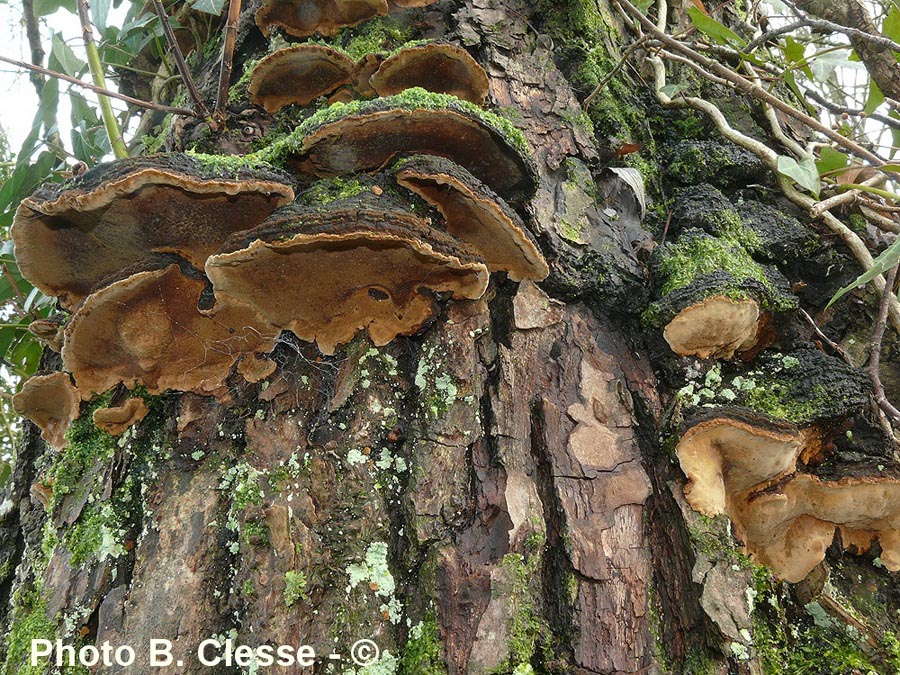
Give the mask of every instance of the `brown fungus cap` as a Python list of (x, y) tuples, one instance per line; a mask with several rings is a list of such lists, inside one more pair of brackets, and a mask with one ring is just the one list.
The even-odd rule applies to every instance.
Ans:
[(877, 539), (882, 547), (881, 560), (890, 571), (900, 570), (900, 477), (888, 475), (843, 478), (839, 480), (824, 480), (808, 474), (798, 474), (789, 480), (758, 492), (737, 496), (730, 509), (736, 532), (756, 559), (770, 567), (778, 576), (790, 582), (799, 582), (822, 560), (838, 528), (843, 532), (845, 546), (852, 545), (857, 548)]
[(358, 331), (365, 328), (376, 345), (384, 345), (398, 335), (410, 335), (418, 331), (435, 313), (435, 293), (452, 293), (455, 298), (477, 299), (485, 292), (489, 274), (483, 262), (450, 237), (430, 229), (424, 222), (400, 209), (392, 212), (333, 205), (325, 212), (298, 206), (285, 207), (272, 215), (262, 227), (235, 239), (207, 261), (207, 273), (212, 281), (217, 299), (216, 313), (246, 302), (257, 308), (274, 326), (294, 332), (300, 339), (317, 342), (321, 352), (332, 355), (337, 345), (349, 342)]
[(444, 158), (422, 155), (399, 161), (396, 171), (397, 182), (417, 194), (440, 210), (445, 219), (448, 233), (472, 246), (486, 261), (490, 270), (506, 270), (513, 282), (528, 278), (539, 282), (549, 275), (548, 265), (517, 214), (498, 196), (463, 168)]
[(283, 162), (293, 170), (319, 177), (333, 177), (380, 169), (399, 153), (408, 155), (421, 154), (443, 156), (465, 168), (481, 181), (507, 198), (522, 198), (533, 190), (534, 168), (530, 162), (526, 142), (521, 132), (505, 120), (449, 95), (430, 92), (418, 87), (394, 96), (344, 105), (337, 104), (317, 113), (300, 125), (292, 136), (260, 153), (275, 162)]
[(352, 59), (341, 51), (320, 44), (300, 44), (276, 51), (261, 60), (253, 70), (248, 88), (250, 101), (265, 108), (269, 113), (274, 112), (290, 104), (305, 106), (321, 96), (329, 94), (341, 86), (350, 82), (357, 66)]
[(257, 10), (255, 17), (257, 24), (265, 35), (269, 35), (274, 28), (281, 28), (287, 34), (297, 37), (306, 37), (317, 33), (324, 36), (334, 36), (339, 30), (388, 13), (388, 0), (263, 0), (262, 6)]
[(64, 449), (67, 444), (65, 433), (72, 421), (78, 418), (81, 398), (72, 383), (69, 374), (64, 372), (56, 372), (48, 375), (35, 376), (26, 381), (19, 392), (13, 398), (13, 406), (16, 413), (29, 418), (41, 429), (41, 436), (52, 448), (59, 450)]
[(230, 234), (256, 226), (271, 212), (294, 197), (287, 176), (267, 169), (229, 169), (216, 167), (190, 155), (175, 154), (126, 159), (99, 165), (68, 184), (41, 189), (19, 205), (11, 231), (17, 258), (23, 276), (48, 295), (58, 296), (62, 305), (72, 310), (100, 280), (133, 264), (152, 252), (174, 252), (201, 268), (207, 256), (216, 251)]
[(235, 361), (243, 354), (257, 350), (271, 351), (275, 336), (253, 310), (245, 306), (227, 308), (214, 318), (200, 312), (198, 304), (207, 291), (208, 283), (204, 276), (184, 263), (171, 262), (169, 256), (134, 267), (122, 273), (120, 277), (89, 296), (74, 313), (66, 329), (66, 339), (62, 354), (64, 368), (72, 373), (84, 398), (103, 392), (121, 382), (130, 388), (142, 384), (151, 395), (169, 390), (211, 394), (219, 392)]
[(136, 397), (127, 400), (121, 405), (115, 407), (101, 408), (95, 410), (92, 416), (92, 420), (97, 427), (112, 435), (118, 435), (141, 420), (149, 413), (149, 409), (142, 398)]
[(702, 359), (710, 358), (729, 359), (737, 352), (743, 352), (755, 347), (760, 331), (760, 306), (754, 299), (733, 300), (723, 295), (713, 295), (683, 309), (665, 326), (663, 334), (666, 341), (674, 352), (681, 355), (695, 356)]
[(793, 472), (804, 445), (803, 435), (792, 425), (774, 422), (756, 414), (735, 409), (726, 413), (719, 412), (691, 426), (683, 435), (676, 448), (676, 453), (688, 481), (684, 489), (685, 497), (691, 507), (707, 516), (713, 517), (727, 511), (729, 496), (768, 482)]
[(421, 87), (430, 91), (453, 95), (463, 100), (478, 104), (483, 103), (488, 93), (489, 84), (486, 72), (463, 48), (448, 43), (431, 43), (402, 49), (384, 61), (370, 79), (370, 84), (380, 97), (397, 94), (410, 87)]

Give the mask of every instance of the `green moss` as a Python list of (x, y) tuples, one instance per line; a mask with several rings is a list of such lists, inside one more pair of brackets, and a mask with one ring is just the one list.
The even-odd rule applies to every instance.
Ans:
[(322, 206), (338, 200), (348, 199), (370, 190), (368, 186), (355, 179), (333, 178), (317, 182), (302, 194), (298, 200), (302, 203), (312, 206)]
[(247, 97), (247, 88), (253, 75), (255, 68), (262, 59), (253, 59), (245, 62), (242, 77), (230, 87), (228, 95), (228, 103), (233, 104), (237, 103)]
[(799, 400), (794, 397), (790, 383), (772, 378), (758, 377), (754, 377), (757, 386), (748, 392), (743, 404), (752, 409), (769, 415), (775, 418), (787, 420), (796, 424), (802, 424), (816, 418), (820, 410), (827, 405), (833, 394), (820, 384), (812, 388), (813, 398), (806, 400)]
[(285, 573), (284, 578), (285, 586), (283, 594), (285, 604), (288, 608), (292, 606), (299, 600), (307, 600), (306, 588), (308, 583), (306, 575), (301, 571), (290, 570)]
[(403, 26), (393, 22), (392, 18), (376, 18), (361, 25), (342, 30), (336, 37), (321, 43), (340, 49), (353, 59), (358, 61), (369, 54), (390, 52), (405, 45), (409, 40), (414, 30), (412, 26)]
[(241, 594), (247, 598), (252, 598), (256, 596), (256, 590), (255, 583), (252, 578), (247, 578), (241, 586)]
[(389, 109), (414, 110), (418, 109), (435, 110), (458, 110), (474, 116), (504, 139), (527, 163), (530, 151), (524, 134), (507, 119), (454, 96), (431, 92), (418, 87), (408, 89), (399, 94), (369, 101), (360, 100), (347, 103), (337, 102), (317, 112), (303, 122), (290, 134), (256, 153), (244, 156), (244, 160), (267, 162), (277, 166), (283, 163), (287, 157), (300, 151), (303, 139), (312, 131), (323, 125), (353, 116)]
[(273, 169), (265, 160), (253, 154), (241, 155), (215, 155), (199, 153), (189, 150), (185, 153), (194, 160), (201, 175), (209, 177), (232, 177), (237, 179), (242, 171), (251, 171), (263, 169)]
[(444, 662), (444, 651), (443, 646), (439, 638), (435, 613), (432, 609), (426, 614), (425, 619), (412, 627), (401, 654), (399, 671), (400, 675), (445, 675), (447, 671)]
[[(5, 638), (6, 646), (5, 660), (0, 668), (0, 675), (42, 675), (48, 671), (49, 661), (45, 658), (40, 659), (38, 665), (32, 667), (30, 658), (32, 640), (39, 639), (54, 641), (59, 637), (58, 623), (47, 615), (47, 602), (41, 586), (38, 584), (27, 592), (18, 591), (12, 600), (14, 606), (10, 628)], [(87, 673), (87, 668), (64, 668), (63, 673)]]
[(65, 531), (60, 542), (71, 553), (70, 564), (74, 568), (93, 560), (103, 561), (108, 557), (117, 557), (125, 553), (124, 542), (125, 531), (118, 526), (125, 520), (124, 514), (118, 513), (110, 502), (86, 506), (75, 525)]
[(698, 277), (720, 271), (726, 271), (737, 282), (750, 278), (760, 281), (764, 286), (772, 287), (761, 265), (753, 260), (742, 247), (729, 240), (708, 236), (683, 238), (668, 246), (658, 268), (659, 277), (665, 280), (660, 288), (660, 294), (665, 295), (688, 285)]

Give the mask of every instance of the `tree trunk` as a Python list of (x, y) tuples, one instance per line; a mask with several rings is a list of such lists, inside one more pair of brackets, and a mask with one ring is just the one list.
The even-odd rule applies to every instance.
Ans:
[[(28, 428), (3, 508), (0, 604), (6, 606), (3, 674), (59, 671), (44, 659), (30, 666), (31, 639), (135, 649), (135, 665), (112, 665), (99, 672), (168, 673), (559, 673), (592, 674), (778, 672), (865, 672), (864, 662), (888, 674), (900, 600), (896, 583), (871, 560), (830, 551), (832, 569), (825, 596), (813, 581), (782, 585), (742, 554), (725, 517), (704, 518), (687, 505), (674, 448), (673, 397), (691, 366), (639, 320), (652, 293), (645, 256), (655, 237), (642, 225), (641, 195), (608, 167), (623, 141), (645, 144), (628, 162), (642, 169), (650, 195), (661, 203), (683, 177), (666, 175), (667, 160), (683, 135), (711, 135), (700, 118), (665, 112), (653, 103), (636, 73), (624, 71), (600, 93), (588, 115), (579, 103), (618, 59), (626, 31), (611, 8), (594, 0), (528, 3), (518, 0), (450, 0), (397, 15), (421, 37), (444, 37), (464, 44), (490, 75), (490, 102), (526, 133), (539, 174), (537, 193), (522, 208), (553, 270), (546, 283), (512, 283), (496, 275), (485, 298), (449, 302), (426, 332), (376, 348), (361, 335), (331, 358), (284, 333), (271, 356), (278, 368), (259, 385), (233, 375), (225, 400), (175, 393), (147, 398), (152, 413), (126, 435), (114, 438), (92, 427), (90, 404), (73, 425), (67, 450), (55, 454)], [(267, 666), (264, 656), (226, 661), (226, 641), (236, 645), (310, 645), (318, 656), (314, 666)], [(242, 15), (237, 65), (262, 53), (251, 6)], [(838, 270), (817, 285), (827, 290), (853, 271), (833, 250)], [(151, 640), (166, 641), (173, 660), (151, 663)], [(761, 178), (750, 174), (726, 178), (732, 196)], [(350, 647), (370, 639), (381, 653), (377, 665), (364, 666), (365, 649)], [(755, 125), (746, 103), (722, 93), (737, 115)], [(269, 128), (274, 119), (255, 111), (246, 114)], [(234, 143), (234, 127), (211, 143)], [(715, 165), (702, 181), (718, 179)]]

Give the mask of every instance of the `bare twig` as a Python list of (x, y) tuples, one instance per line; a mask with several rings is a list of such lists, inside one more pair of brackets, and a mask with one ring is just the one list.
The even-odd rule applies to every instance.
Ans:
[(875, 326), (869, 346), (869, 362), (867, 368), (867, 373), (872, 384), (875, 400), (879, 407), (890, 419), (895, 426), (900, 426), (900, 411), (887, 400), (880, 377), (880, 356), (882, 341), (886, 327), (889, 301), (894, 282), (897, 276), (897, 267), (893, 267), (887, 273), (885, 290), (883, 291)]
[(217, 97), (213, 116), (220, 123), (224, 123), (224, 111), (228, 101), (228, 95), (233, 62), (233, 56), (236, 38), (237, 26), (242, 4), (241, 0), (229, 0), (229, 8), (224, 30), (224, 41), (221, 59)]
[[(857, 116), (865, 111), (862, 109), (855, 109), (835, 104), (827, 100), (825, 97), (811, 89), (806, 88), (805, 92), (807, 96), (826, 108), (831, 112), (835, 114), (844, 114)], [(867, 115), (868, 118), (878, 121), (888, 126), (896, 129), (900, 129), (900, 121), (877, 112)]]
[(838, 344), (829, 338), (819, 327), (810, 315), (804, 309), (800, 308), (799, 313), (813, 329), (817, 337), (825, 344), (836, 354), (849, 365), (857, 367), (843, 348)]
[[(810, 214), (814, 217), (819, 217), (824, 213), (836, 207), (854, 202), (861, 192), (857, 190), (849, 190), (829, 198), (815, 203), (810, 209)], [(863, 182), (863, 185), (870, 187), (876, 187), (883, 184), (886, 180), (885, 174), (878, 174)]]
[(195, 108), (196, 116), (206, 119), (211, 117), (209, 110), (203, 101), (190, 73), (169, 21), (168, 15), (160, 0), (152, 0), (154, 8), (160, 20), (168, 44), (175, 60), (176, 66), (190, 98)]
[(779, 28), (768, 31), (757, 37), (744, 48), (746, 53), (750, 53), (758, 47), (771, 39), (803, 27), (807, 27), (830, 33), (840, 33), (869, 42), (879, 48), (900, 51), (900, 44), (888, 38), (838, 24), (822, 19), (815, 19), (807, 17), (803, 17), (796, 21)]
[(729, 81), (739, 92), (753, 96), (818, 131), (855, 155), (867, 160), (876, 166), (882, 166), (887, 163), (883, 158), (836, 132), (812, 117), (789, 105), (760, 86), (753, 83), (729, 68), (687, 47), (658, 28), (631, 3), (627, 0), (615, 0), (627, 11), (630, 16), (669, 48), (686, 56), (711, 73)]
[(882, 215), (867, 205), (860, 203), (859, 206), (860, 211), (867, 221), (884, 231), (896, 233), (900, 233), (900, 223)]
[(2, 56), (0, 56), (0, 61), (28, 70), (38, 72), (76, 85), (84, 88), (140, 107), (183, 116), (194, 116), (193, 111), (186, 109), (168, 106), (138, 99), (101, 87), (97, 86), (70, 76), (36, 65)]
[(645, 38), (639, 38), (626, 49), (621, 58), (616, 64), (603, 78), (594, 89), (585, 99), (582, 106), (586, 112), (594, 100), (616, 74), (625, 64), (632, 53), (644, 43)]

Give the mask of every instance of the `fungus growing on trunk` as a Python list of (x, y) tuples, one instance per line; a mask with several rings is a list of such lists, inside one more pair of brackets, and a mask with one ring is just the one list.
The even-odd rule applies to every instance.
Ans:
[(149, 409), (143, 399), (139, 397), (132, 397), (119, 406), (104, 408), (99, 408), (94, 411), (92, 417), (94, 425), (112, 435), (118, 435), (141, 420), (149, 413)]
[(388, 0), (265, 0), (255, 14), (256, 23), (265, 35), (269, 35), (274, 28), (281, 28), (285, 33), (297, 37), (306, 37), (317, 33), (324, 36), (335, 35), (341, 28), (353, 26), (377, 16), (382, 16), (388, 13)]
[(430, 43), (402, 49), (384, 61), (370, 79), (370, 84), (380, 97), (398, 94), (409, 88), (421, 87), (430, 91), (448, 94), (476, 104), (483, 103), (488, 93), (489, 86), (487, 74), (465, 49), (448, 43)]
[(549, 268), (540, 251), (526, 230), (519, 216), (498, 196), (463, 168), (444, 158), (423, 155), (400, 161), (395, 169), (397, 182), (417, 194), (440, 210), (445, 219), (447, 232), (470, 245), (485, 259), (490, 270), (506, 270), (513, 281), (528, 279), (539, 281), (549, 276)]
[(352, 80), (356, 64), (351, 58), (339, 50), (320, 44), (300, 44), (276, 51), (260, 61), (253, 70), (248, 87), (249, 101), (265, 108), (269, 113), (274, 112), (290, 104), (305, 106), (321, 96), (329, 94)]
[(507, 197), (521, 198), (532, 191), (534, 170), (528, 158), (528, 149), (523, 134), (508, 121), (467, 102), (448, 95), (431, 93), (416, 87), (398, 95), (365, 102), (357, 101), (348, 104), (336, 103), (310, 117), (291, 134), (260, 153), (260, 158), (315, 176), (328, 177), (352, 174), (381, 168), (397, 154), (426, 154), (443, 156), (462, 166), (493, 189)]
[(347, 342), (360, 330), (365, 328), (376, 345), (384, 345), (398, 335), (415, 334), (435, 313), (436, 294), (450, 293), (457, 298), (473, 299), (481, 296), (487, 287), (488, 272), (482, 260), (452, 238), (427, 226), (427, 222), (408, 214), (405, 209), (388, 207), (381, 211), (338, 202), (329, 206), (327, 211), (295, 205), (280, 209), (254, 230), (233, 238), (219, 253), (208, 260), (206, 268), (217, 298), (214, 315), (245, 303), (252, 305), (274, 326), (293, 331), (300, 339), (317, 342), (322, 353), (332, 354), (336, 346)]
[(832, 544), (836, 530), (841, 530), (843, 543), (862, 554), (877, 539), (882, 549), (880, 559), (890, 571), (900, 570), (900, 474), (878, 472), (880, 475), (847, 476), (837, 480), (825, 480), (815, 475), (799, 474), (786, 481), (758, 491), (751, 491), (736, 498), (730, 510), (737, 534), (759, 562), (766, 564), (781, 578), (794, 583), (801, 581), (824, 557), (826, 549)]
[(100, 280), (139, 261), (151, 252), (173, 252), (202, 268), (207, 256), (217, 250), (231, 233), (256, 226), (277, 207), (289, 202), (294, 197), (288, 176), (263, 168), (255, 168), (189, 155), (173, 154), (118, 160), (95, 167), (67, 184), (42, 187), (19, 205), (11, 230), (17, 260), (23, 275), (44, 293), (58, 297), (62, 306), (72, 310)]
[(687, 229), (676, 242), (659, 247), (654, 253), (651, 263), (659, 299), (647, 311), (644, 318), (650, 325), (663, 326), (663, 335), (672, 350), (682, 355), (728, 359), (739, 353), (762, 348), (773, 338), (773, 332), (767, 329), (777, 315), (795, 309), (798, 300), (788, 291), (787, 283), (776, 269), (763, 266), (752, 259), (747, 251), (730, 239), (712, 236), (698, 229)]
[(208, 291), (208, 282), (202, 274), (185, 263), (173, 261), (173, 256), (163, 256), (158, 259), (147, 261), (122, 272), (89, 296), (74, 313), (66, 329), (66, 340), (62, 351), (63, 367), (72, 374), (84, 399), (122, 383), (131, 388), (140, 383), (153, 395), (168, 389), (214, 395), (222, 387), (235, 361), (244, 353), (272, 350), (275, 336), (252, 309), (244, 305), (226, 308), (213, 318), (197, 309), (201, 299)]
[(79, 417), (81, 399), (67, 372), (56, 372), (51, 374), (32, 377), (24, 383), (21, 389), (13, 398), (13, 407), (16, 413), (32, 420), (41, 430), (41, 436), (53, 449), (62, 450), (67, 446), (65, 435), (70, 423)]
[[(849, 471), (843, 462), (827, 462), (836, 453), (835, 436), (842, 433), (841, 421), (860, 411), (867, 403), (868, 382), (863, 374), (839, 360), (809, 347), (788, 355), (764, 354), (757, 359), (758, 369), (730, 377), (708, 377), (705, 393), (688, 403), (696, 408), (703, 399), (710, 408), (692, 422), (675, 449), (688, 481), (683, 493), (691, 507), (707, 516), (727, 514), (748, 551), (784, 579), (799, 581), (823, 558), (838, 526), (844, 527), (845, 543), (861, 551), (884, 531), (885, 545), (891, 545), (892, 564), (900, 565), (900, 482), (876, 471)], [(892, 507), (882, 505), (876, 497), (885, 493), (893, 490)], [(811, 476), (810, 471), (833, 474), (821, 477)], [(863, 449), (853, 448), (852, 455), (858, 457)], [(721, 406), (722, 399), (732, 402)]]

